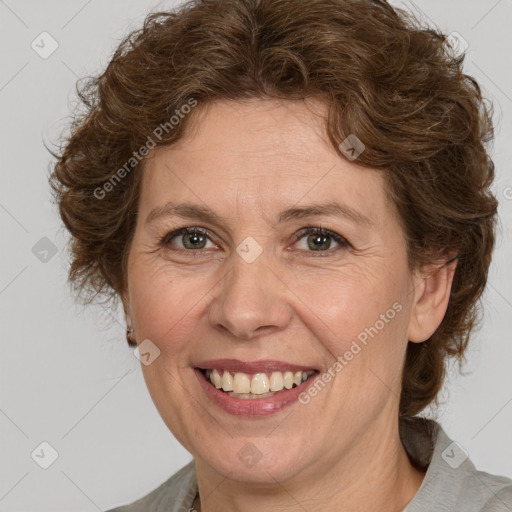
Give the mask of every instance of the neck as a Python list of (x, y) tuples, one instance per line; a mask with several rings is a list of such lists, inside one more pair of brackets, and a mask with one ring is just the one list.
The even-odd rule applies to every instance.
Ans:
[(256, 486), (224, 477), (213, 471), (211, 467), (199, 459), (195, 459), (200, 499), (194, 503), (194, 509), (199, 512), (223, 512), (227, 510), (234, 512), (258, 512), (262, 510), (277, 510), (318, 512), (328, 510), (336, 510), (340, 512), (358, 512), (363, 509), (367, 512), (401, 512), (413, 498), (420, 486), (425, 473), (417, 469), (412, 465), (399, 438), (398, 419), (393, 424), (379, 429), (372, 428), (353, 442), (347, 452), (333, 460), (319, 462), (293, 479), (283, 482), (272, 481), (265, 485), (260, 484)]

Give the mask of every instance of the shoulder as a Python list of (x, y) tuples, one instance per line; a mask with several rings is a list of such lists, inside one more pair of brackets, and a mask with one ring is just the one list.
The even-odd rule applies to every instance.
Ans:
[(452, 502), (452, 508), (447, 509), (456, 511), (461, 510), (469, 512), (512, 512), (512, 480), (507, 477), (489, 473), (478, 469), (471, 461), (467, 452), (458, 443), (453, 441), (441, 430), (439, 434), (438, 446), (434, 453), (433, 463), (436, 468), (439, 481), (440, 498), (445, 498), (447, 503)]
[(473, 499), (478, 502), (479, 499), (482, 503), (482, 507), (477, 509), (477, 512), (508, 512), (512, 511), (512, 480), (502, 476), (495, 475), (480, 471), (475, 471), (466, 478), (466, 485), (468, 489), (475, 489), (470, 494), (470, 498), (473, 493)]
[(460, 444), (450, 439), (438, 423), (420, 418), (414, 421), (409, 421), (401, 430), (402, 439), (409, 455), (418, 466), (427, 470), (420, 488), (404, 512), (423, 512), (427, 510), (435, 510), (439, 512), (512, 512), (512, 480), (506, 477), (492, 474), (478, 470), (471, 461), (467, 452)]
[(195, 470), (194, 461), (191, 461), (158, 487), (145, 496), (132, 503), (109, 510), (105, 512), (171, 512), (186, 511), (190, 508), (195, 496), (197, 492), (197, 482), (195, 474)]

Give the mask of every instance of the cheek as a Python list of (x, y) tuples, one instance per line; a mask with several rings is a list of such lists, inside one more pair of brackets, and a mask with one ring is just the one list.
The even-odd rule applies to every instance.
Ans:
[(190, 337), (191, 331), (196, 323), (195, 321), (204, 301), (207, 300), (207, 278), (197, 273), (193, 274), (189, 272), (171, 273), (166, 264), (149, 262), (133, 265), (130, 280), (130, 297), (135, 329), (139, 339), (149, 338), (160, 346), (161, 351), (165, 349), (169, 339), (174, 344), (185, 338)]
[[(318, 343), (300, 347), (301, 352), (311, 355), (313, 349), (318, 355), (321, 362), (329, 364), (336, 357), (347, 353), (355, 340), (367, 351), (374, 339), (387, 341), (378, 344), (372, 343), (372, 350), (387, 357), (395, 342), (400, 340), (404, 330), (405, 302), (407, 295), (407, 274), (396, 270), (402, 268), (398, 261), (391, 262), (382, 258), (362, 258), (348, 264), (298, 268), (286, 267), (274, 269), (275, 274), (281, 277), (275, 281), (275, 297), (282, 296), (283, 281), (287, 289), (285, 299), (289, 302), (294, 313), (291, 322), (306, 328), (305, 339), (316, 339)], [(200, 340), (211, 326), (208, 322), (208, 310), (222, 286), (222, 269), (217, 272), (206, 269), (173, 269), (171, 265), (161, 259), (138, 257), (130, 268), (130, 293), (134, 324), (138, 339), (150, 338), (163, 352), (168, 351), (174, 354), (186, 344), (194, 340), (194, 330)], [(402, 311), (397, 311), (397, 303)]]
[(407, 276), (387, 269), (377, 269), (372, 272), (368, 269), (355, 268), (352, 266), (326, 272), (318, 272), (303, 276), (293, 284), (293, 291), (299, 300), (296, 301), (302, 319), (333, 354), (340, 355), (350, 348), (352, 341), (359, 340), (364, 346), (364, 342), (377, 336), (389, 338), (394, 338), (406, 329)]
[[(353, 268), (331, 273), (330, 278), (303, 279), (297, 293), (307, 304), (301, 307), (301, 318), (318, 340), (326, 366), (325, 370), (334, 377), (330, 382), (331, 390), (339, 399), (339, 407), (331, 407), (330, 412), (341, 419), (345, 416), (352, 417), (356, 413), (364, 416), (372, 411), (379, 411), (394, 395), (399, 396), (403, 359), (407, 343), (408, 281), (406, 272), (397, 272), (396, 267), (394, 271), (381, 269), (371, 273)], [(361, 408), (368, 412), (361, 413)]]

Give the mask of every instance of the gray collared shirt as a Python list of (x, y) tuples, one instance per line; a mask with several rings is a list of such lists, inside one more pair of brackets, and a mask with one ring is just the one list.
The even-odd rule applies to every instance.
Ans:
[[(437, 422), (418, 418), (400, 422), (400, 436), (407, 452), (416, 465), (427, 470), (421, 486), (414, 497), (402, 512), (512, 512), (512, 479), (476, 470), (463, 448), (449, 438)], [(112, 509), (106, 512), (193, 512), (192, 506), (198, 490), (193, 460), (153, 491), (131, 504)]]

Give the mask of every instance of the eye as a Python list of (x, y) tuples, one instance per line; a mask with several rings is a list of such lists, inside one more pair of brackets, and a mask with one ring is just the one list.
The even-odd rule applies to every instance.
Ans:
[[(171, 232), (167, 234), (162, 238), (161, 243), (164, 246), (168, 246), (175, 238), (179, 243), (174, 244), (180, 249), (189, 250), (208, 249), (206, 248), (216, 247), (210, 239), (208, 233), (204, 229), (196, 227), (186, 227)], [(209, 240), (212, 245), (209, 247), (206, 246)]]
[(327, 252), (331, 247), (333, 240), (338, 246), (333, 250), (351, 246), (345, 238), (338, 234), (320, 227), (308, 227), (303, 229), (296, 234), (296, 245), (304, 239), (305, 244), (298, 248), (311, 252)]
[[(300, 249), (309, 252), (332, 252), (332, 250), (349, 247), (350, 243), (345, 238), (338, 234), (320, 227), (306, 227), (295, 234), (295, 245), (300, 245), (303, 238), (305, 243)], [(208, 231), (202, 228), (196, 227), (184, 227), (166, 234), (161, 240), (161, 245), (165, 247), (172, 245), (176, 246), (178, 250), (192, 251), (217, 247), (217, 245), (211, 241), (211, 237)], [(333, 240), (338, 247), (331, 248)], [(207, 246), (209, 241), (211, 245)]]

